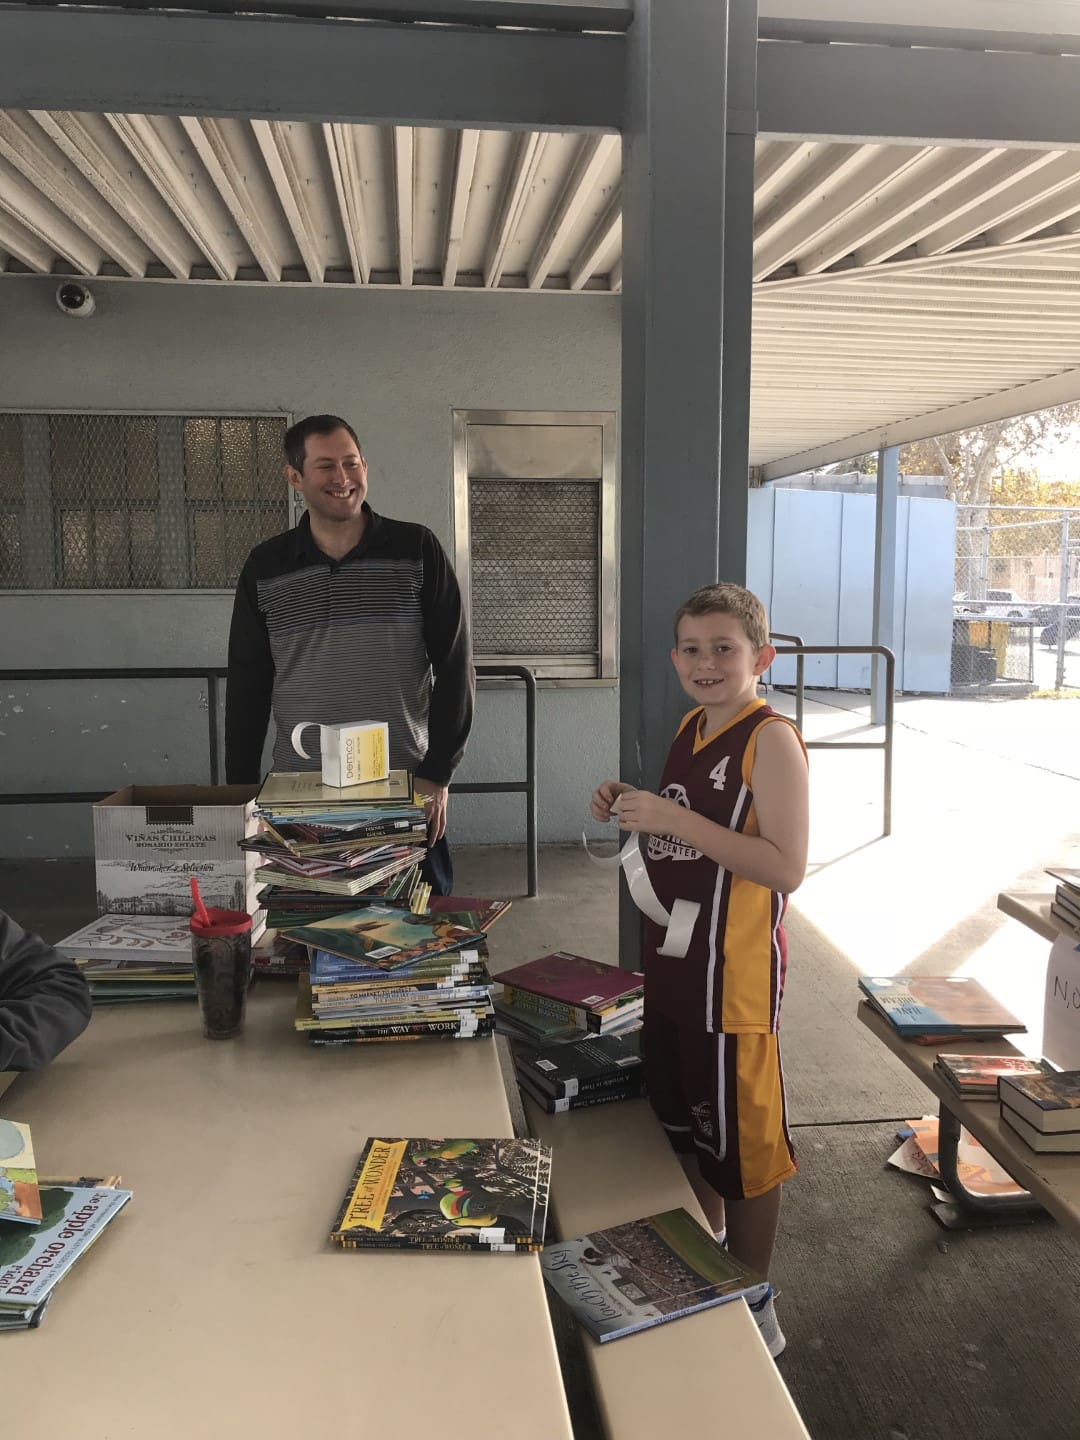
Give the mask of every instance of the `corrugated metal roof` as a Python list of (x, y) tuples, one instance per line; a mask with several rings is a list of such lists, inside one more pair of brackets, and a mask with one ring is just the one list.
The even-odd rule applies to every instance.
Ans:
[[(549, 291), (618, 290), (621, 282), (620, 142), (617, 136), (42, 112), (0, 111), (0, 270), (212, 282), (331, 284)], [(1080, 366), (1080, 152), (766, 141), (758, 145), (755, 185), (752, 464), (764, 463), (898, 419), (1012, 389)]]

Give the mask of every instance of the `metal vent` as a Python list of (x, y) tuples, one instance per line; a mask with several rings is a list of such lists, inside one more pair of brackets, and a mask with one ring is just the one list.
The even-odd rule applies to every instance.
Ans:
[(472, 638), (476, 656), (589, 654), (599, 649), (598, 605), (600, 494), (595, 482), (472, 480), (469, 487), (472, 593)]
[(289, 525), (288, 492), (282, 477), (281, 448), (286, 418), (27, 413), (0, 415), (0, 587), (8, 589), (186, 589), (231, 588), (252, 546)]
[(473, 648), (479, 659), (525, 664), (542, 678), (581, 679), (615, 677), (615, 416), (605, 413), (458, 411), (454, 417), (454, 441), (456, 566), (469, 609)]

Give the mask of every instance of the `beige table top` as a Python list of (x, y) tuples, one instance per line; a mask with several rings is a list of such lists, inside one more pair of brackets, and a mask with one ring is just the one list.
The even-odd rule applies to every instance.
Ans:
[[(654, 1440), (659, 1436), (761, 1436), (771, 1440), (810, 1440), (797, 1410), (744, 1302), (738, 1300), (601, 1345), (582, 1334), (603, 1423), (610, 1440)], [(647, 1101), (628, 1101), (549, 1116), (526, 1097), (525, 1104), (531, 1132), (554, 1146), (551, 1203), (559, 1234), (567, 1238), (681, 1205), (705, 1224), (699, 1204)]]
[(1021, 1053), (1005, 1039), (976, 1040), (959, 1036), (937, 1046), (920, 1045), (899, 1037), (892, 1025), (864, 1000), (859, 1003), (858, 1018), (931, 1090), (978, 1140), (983, 1144), (1016, 1181), (1030, 1191), (1059, 1222), (1080, 1234), (1080, 1154), (1046, 1154), (1034, 1150), (1001, 1119), (997, 1099), (961, 1099), (934, 1071), (933, 1064), (938, 1052), (973, 1054), (1008, 1054)]
[(371, 1135), (508, 1137), (512, 1130), (494, 1045), (487, 1041), (406, 1043), (323, 1049), (311, 1047), (292, 1030), (293, 986), (265, 981), (251, 995), (246, 1034), (233, 1042), (204, 1041), (194, 1005), (164, 1004), (99, 1010), (86, 1034), (45, 1071), (19, 1077), (3, 1101), (6, 1115), (31, 1124), (42, 1173), (120, 1174), (135, 1198), (61, 1285), (40, 1329), (1, 1336), (6, 1372), (20, 1376), (4, 1397), (4, 1425), (14, 1433), (77, 1434), (87, 1440), (257, 1437), (282, 1440), (317, 1434), (426, 1440), (441, 1428), (496, 1440), (570, 1440), (571, 1431), (537, 1256), (341, 1252), (325, 1240), (364, 1140)]
[(1024, 924), (1051, 943), (1061, 934), (1080, 943), (1080, 934), (1061, 923), (1050, 911), (1050, 904), (1054, 897), (1047, 893), (1003, 892), (998, 895), (997, 904), (1000, 910)]

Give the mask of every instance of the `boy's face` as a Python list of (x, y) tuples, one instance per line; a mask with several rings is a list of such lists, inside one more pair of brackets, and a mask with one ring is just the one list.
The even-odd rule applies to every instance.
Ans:
[(677, 644), (670, 654), (685, 693), (698, 705), (731, 708), (733, 713), (755, 696), (758, 676), (772, 663), (776, 652), (770, 644), (756, 649), (749, 639), (741, 621), (735, 616), (717, 611), (700, 616), (684, 616), (679, 623)]

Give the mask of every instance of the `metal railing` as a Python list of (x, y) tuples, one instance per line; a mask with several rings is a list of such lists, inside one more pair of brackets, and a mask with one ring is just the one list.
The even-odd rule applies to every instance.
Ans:
[[(221, 765), (218, 717), (219, 682), (227, 678), (226, 668), (125, 667), (97, 669), (18, 669), (0, 670), (0, 682), (171, 679), (203, 680), (207, 686), (208, 739), (210, 784), (220, 784)], [(536, 682), (533, 673), (523, 666), (478, 664), (475, 668), (477, 675), (521, 679), (525, 688), (526, 775), (524, 781), (476, 782), (451, 785), (455, 793), (524, 793), (526, 797), (526, 829), (528, 896), (537, 896), (538, 848), (538, 810), (537, 793)], [(28, 804), (93, 803), (102, 799), (110, 791), (100, 789), (91, 791), (20, 792), (0, 794), (0, 805)]]
[[(808, 646), (801, 643), (796, 645), (776, 647), (777, 656), (787, 655), (796, 656), (796, 726), (802, 734), (804, 709), (804, 657), (810, 655), (879, 655), (885, 660), (885, 698), (884, 739), (880, 741), (804, 741), (808, 749), (882, 750), (884, 759), (883, 788), (883, 836), (891, 835), (895, 678), (895, 655), (888, 647), (871, 645), (865, 646), (836, 645)], [(776, 632), (772, 638), (784, 639), (789, 638)]]

